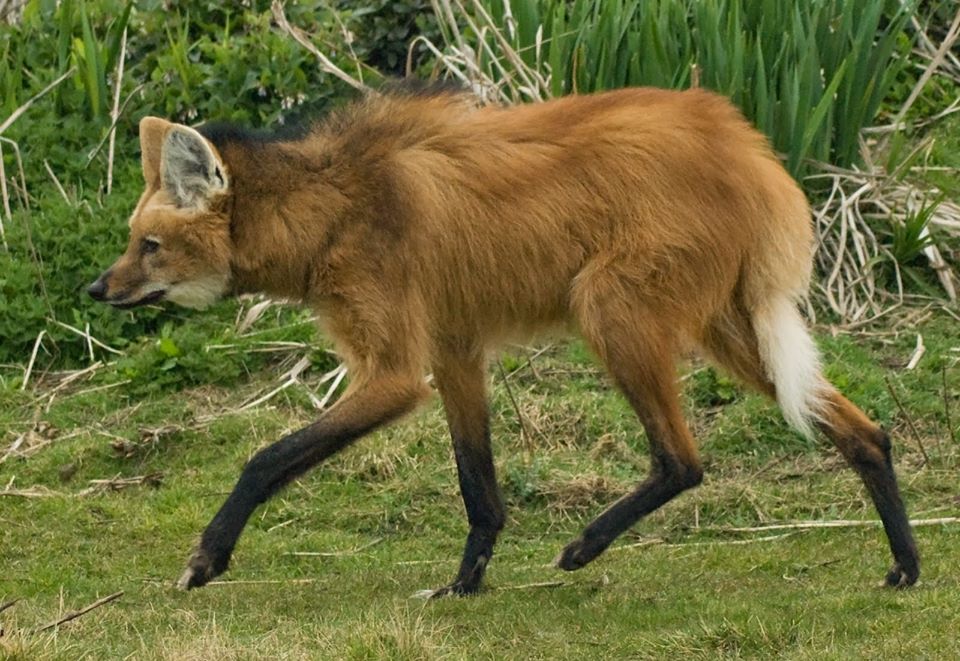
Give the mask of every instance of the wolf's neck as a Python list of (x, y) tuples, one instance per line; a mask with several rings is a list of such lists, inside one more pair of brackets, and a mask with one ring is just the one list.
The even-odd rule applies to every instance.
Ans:
[(319, 139), (295, 142), (230, 143), (220, 148), (231, 181), (232, 199), (231, 220), (233, 287), (237, 293), (263, 293), (276, 297), (308, 302), (323, 294), (327, 255), (334, 244), (339, 225), (351, 206), (349, 191), (345, 190), (345, 182), (339, 181), (324, 145)]

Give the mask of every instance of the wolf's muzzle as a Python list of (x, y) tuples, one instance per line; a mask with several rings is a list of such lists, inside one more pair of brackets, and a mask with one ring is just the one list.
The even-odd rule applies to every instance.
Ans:
[(102, 275), (93, 283), (87, 288), (87, 293), (95, 300), (100, 301), (104, 301), (107, 295), (108, 287), (106, 280), (109, 273), (106, 273)]

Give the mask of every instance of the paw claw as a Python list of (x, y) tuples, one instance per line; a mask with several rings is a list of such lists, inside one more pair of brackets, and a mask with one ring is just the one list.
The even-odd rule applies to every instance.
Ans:
[(176, 583), (177, 589), (188, 590), (204, 586), (212, 579), (223, 572), (227, 567), (229, 560), (229, 556), (224, 557), (223, 555), (214, 556), (204, 549), (198, 549), (189, 558), (186, 569)]
[(473, 587), (466, 586), (462, 582), (457, 581), (449, 585), (435, 589), (428, 589), (420, 590), (411, 595), (411, 598), (427, 600), (432, 600), (450, 596), (468, 596), (477, 592), (479, 586)]
[(193, 568), (188, 567), (177, 581), (175, 585), (177, 589), (185, 591), (190, 590), (193, 585), (195, 573)]
[(591, 561), (600, 552), (589, 553), (586, 548), (586, 544), (583, 538), (578, 538), (566, 546), (554, 560), (553, 563), (557, 568), (567, 571), (574, 571), (580, 569)]
[(919, 576), (919, 572), (918, 568), (904, 569), (898, 562), (888, 573), (884, 582), (883, 586), (897, 589), (901, 589), (909, 587), (915, 584)]

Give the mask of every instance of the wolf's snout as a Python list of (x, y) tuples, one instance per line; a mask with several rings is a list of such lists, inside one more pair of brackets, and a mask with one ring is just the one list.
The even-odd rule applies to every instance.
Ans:
[(104, 274), (88, 287), (87, 290), (88, 294), (95, 300), (100, 301), (104, 301), (106, 297), (108, 289), (106, 281), (106, 274)]

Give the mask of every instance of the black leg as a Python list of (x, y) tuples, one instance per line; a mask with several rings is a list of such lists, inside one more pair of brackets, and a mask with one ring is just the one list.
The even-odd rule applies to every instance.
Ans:
[(567, 545), (555, 560), (556, 566), (567, 571), (579, 569), (597, 557), (621, 534), (643, 517), (661, 506), (683, 491), (699, 484), (702, 478), (702, 473), (699, 468), (689, 468), (670, 461), (658, 465), (647, 479), (633, 492), (619, 499), (587, 526), (579, 537)]
[(199, 546), (189, 560), (187, 569), (177, 583), (183, 589), (199, 587), (226, 570), (234, 547), (250, 516), (256, 508), (284, 486), (317, 464), (365, 434), (411, 410), (427, 391), (422, 384), (385, 379), (370, 383), (344, 397), (315, 423), (288, 436), (259, 452), (246, 464), (234, 489), (202, 535)]
[(920, 575), (919, 558), (905, 507), (900, 494), (892, 462), (890, 441), (888, 435), (865, 416), (856, 406), (835, 391), (830, 393), (820, 428), (834, 443), (851, 466), (857, 471), (868, 491), (881, 519), (895, 563), (885, 578), (885, 584), (891, 587), (907, 587), (914, 584)]
[(453, 442), (461, 491), (470, 527), (458, 573), (453, 582), (442, 588), (426, 592), (426, 596), (437, 597), (449, 594), (465, 595), (475, 592), (479, 589), (487, 565), (492, 557), (494, 544), (505, 520), (505, 510), (496, 478), (490, 440), (483, 360), (474, 358), (469, 360), (452, 359), (434, 370), (435, 381), (444, 404)]

